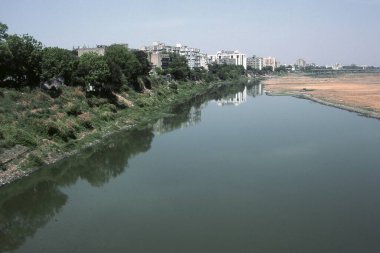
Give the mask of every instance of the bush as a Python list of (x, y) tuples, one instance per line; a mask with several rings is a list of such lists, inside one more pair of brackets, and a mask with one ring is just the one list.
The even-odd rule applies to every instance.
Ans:
[(27, 160), (22, 166), (22, 168), (26, 169), (31, 168), (37, 168), (46, 165), (46, 163), (38, 156), (34, 154), (30, 154), (27, 159)]
[(70, 139), (76, 139), (75, 130), (74, 132), (74, 127), (70, 126), (68, 126), (61, 121), (57, 121), (49, 120), (45, 122), (45, 128), (48, 135), (48, 136), (52, 137), (56, 136), (60, 138), (64, 141), (66, 142)]
[(65, 112), (69, 115), (77, 116), (82, 113), (82, 105), (78, 103), (69, 102), (64, 108)]
[(92, 120), (92, 118), (90, 114), (88, 113), (83, 113), (78, 116), (79, 122), (81, 125), (88, 129), (93, 129), (94, 127), (91, 120)]
[(105, 111), (101, 113), (100, 118), (105, 121), (110, 121), (114, 119), (115, 117), (116, 116), (112, 113), (113, 112)]
[(178, 85), (175, 83), (170, 83), (169, 85), (169, 89), (170, 88), (174, 90), (177, 90), (178, 89)]

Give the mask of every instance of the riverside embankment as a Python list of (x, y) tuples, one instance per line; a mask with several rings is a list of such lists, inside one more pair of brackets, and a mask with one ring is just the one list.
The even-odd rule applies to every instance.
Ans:
[(370, 74), (346, 74), (333, 77), (315, 77), (298, 74), (292, 74), (284, 76), (276, 77), (265, 80), (265, 88), (270, 95), (289, 95), (314, 101), (326, 105), (335, 107), (354, 112), (367, 117), (380, 118), (380, 74), (372, 73)]
[(26, 176), (41, 168), (77, 153), (81, 150), (98, 143), (108, 136), (116, 132), (140, 126), (156, 120), (170, 112), (172, 107), (188, 101), (205, 94), (216, 93), (226, 89), (238, 89), (248, 81), (244, 78), (240, 80), (209, 83), (184, 82), (180, 83), (173, 82), (166, 85), (160, 85), (142, 93), (132, 91), (116, 94), (111, 99), (87, 95), (79, 89), (74, 87), (64, 87), (59, 97), (53, 97), (40, 90), (24, 92), (10, 89), (2, 89), (1, 141), (0, 160), (1, 165), (0, 176), (0, 186), (7, 184)]

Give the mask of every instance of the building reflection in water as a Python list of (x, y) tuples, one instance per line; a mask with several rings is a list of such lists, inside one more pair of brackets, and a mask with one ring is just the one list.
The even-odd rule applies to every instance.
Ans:
[(246, 102), (248, 96), (253, 96), (251, 97), (259, 96), (263, 94), (262, 84), (261, 83), (257, 85), (253, 85), (249, 90), (246, 85), (243, 91), (237, 93), (226, 97), (221, 99), (215, 100), (215, 102), (219, 105), (217, 106), (233, 105), (237, 106), (241, 104)]
[(154, 134), (161, 134), (172, 131), (179, 128), (179, 129), (184, 128), (191, 126), (193, 126), (201, 122), (201, 112), (203, 108), (208, 104), (206, 103), (197, 106), (193, 106), (184, 114), (174, 114), (168, 117), (165, 117), (158, 120), (156, 122), (153, 126), (153, 130)]

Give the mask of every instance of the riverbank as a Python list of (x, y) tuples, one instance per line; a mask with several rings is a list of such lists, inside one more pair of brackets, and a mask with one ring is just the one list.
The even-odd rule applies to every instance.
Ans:
[(291, 74), (284, 76), (271, 78), (264, 81), (265, 89), (269, 95), (288, 95), (300, 98), (307, 99), (326, 105), (357, 113), (364, 116), (380, 119), (380, 73), (372, 73), (370, 74), (344, 74), (334, 77), (314, 77), (301, 74)]
[(170, 111), (172, 107), (190, 100), (204, 94), (225, 88), (237, 86), (248, 81), (244, 78), (240, 80), (209, 83), (199, 82), (174, 82), (154, 86), (152, 89), (139, 93), (132, 91), (114, 94), (113, 100), (92, 96), (88, 97), (80, 89), (72, 87), (65, 87), (59, 97), (53, 98), (39, 90), (27, 92), (5, 89), (0, 90), (3, 98), (2, 105), (4, 114), (2, 116), (0, 162), (1, 166), (0, 173), (0, 187), (27, 176), (41, 168), (54, 163), (62, 159), (75, 154), (87, 147), (97, 144), (110, 135), (121, 130), (130, 129), (157, 120)]

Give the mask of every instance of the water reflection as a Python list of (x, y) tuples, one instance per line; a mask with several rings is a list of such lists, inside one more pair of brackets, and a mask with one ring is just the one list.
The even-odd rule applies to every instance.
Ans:
[(15, 250), (24, 243), (27, 238), (33, 236), (37, 229), (45, 225), (57, 214), (67, 201), (68, 197), (59, 188), (65, 186), (73, 185), (80, 179), (85, 180), (93, 186), (102, 186), (111, 179), (121, 174), (127, 166), (128, 160), (136, 154), (148, 151), (154, 136), (150, 128), (144, 128), (126, 132), (121, 135), (111, 137), (103, 144), (87, 150), (82, 153), (39, 172), (31, 177), (4, 188), (0, 193), (0, 252)]
[(222, 87), (208, 95), (198, 96), (190, 102), (174, 107), (170, 115), (159, 120), (154, 124), (116, 134), (110, 137), (101, 144), (90, 148), (75, 156), (60, 162), (46, 169), (39, 171), (30, 177), (15, 183), (0, 190), (0, 252), (13, 251), (20, 247), (28, 238), (33, 236), (38, 229), (49, 223), (68, 201), (68, 196), (61, 191), (62, 187), (74, 185), (79, 180), (84, 180), (94, 187), (101, 187), (112, 179), (123, 173), (128, 166), (128, 160), (138, 154), (149, 150), (155, 134), (159, 134), (196, 124), (201, 121), (201, 112), (208, 100), (220, 100), (224, 97), (237, 92), (247, 94), (259, 94), (255, 91), (252, 93), (252, 87), (256, 83), (252, 83), (247, 88), (245, 84), (236, 85), (232, 88)]
[(248, 88), (246, 85), (243, 90), (231, 95), (225, 97), (221, 99), (216, 100), (216, 102), (219, 106), (232, 105), (238, 106), (241, 104), (246, 102), (248, 96), (252, 96), (253, 97), (258, 96), (263, 94), (262, 85), (260, 82), (258, 85), (252, 85), (254, 86)]
[(191, 126), (198, 124), (201, 120), (201, 112), (203, 108), (208, 104), (206, 103), (203, 104), (198, 106), (191, 106), (188, 111), (187, 113), (181, 113), (170, 115), (170, 116), (159, 119), (153, 126), (153, 130), (155, 134), (161, 134), (172, 131), (175, 129), (179, 128), (183, 128)]

